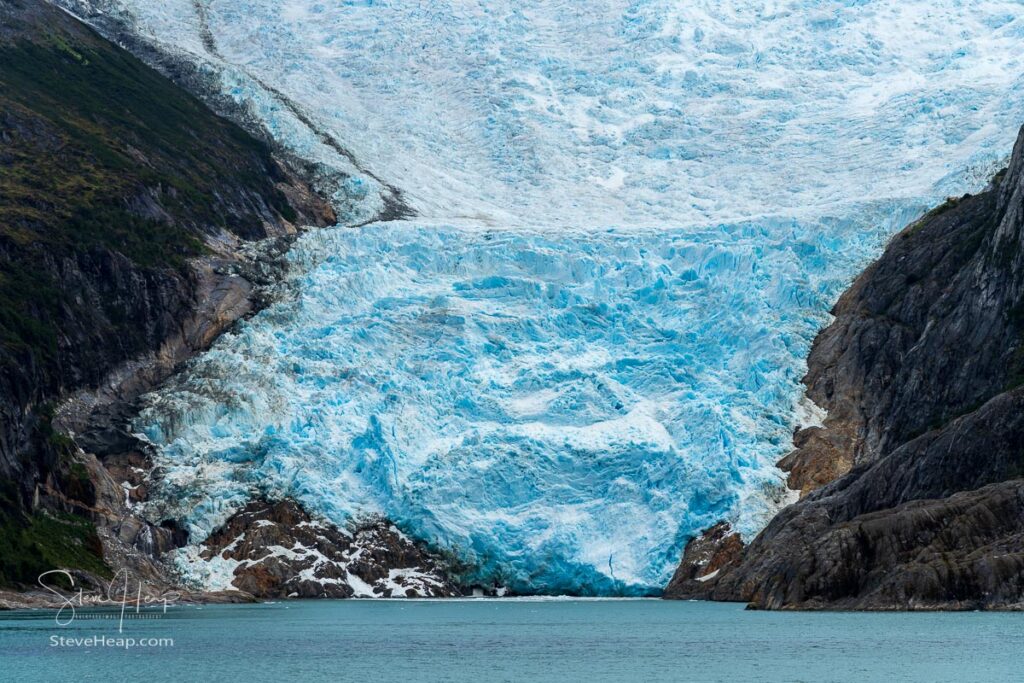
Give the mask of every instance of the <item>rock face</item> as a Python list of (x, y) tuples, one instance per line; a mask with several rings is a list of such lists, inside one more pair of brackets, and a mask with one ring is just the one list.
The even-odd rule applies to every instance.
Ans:
[[(285, 266), (282, 256), (300, 227), (333, 225), (336, 214), (304, 178), (314, 176), (291, 159), (285, 164), (265, 144), (211, 110), (165, 77), (43, 0), (0, 0), (0, 585), (31, 590), (40, 572), (58, 568), (73, 569), (78, 585), (102, 586), (115, 570), (127, 570), (145, 594), (180, 593), (188, 600), (217, 601), (277, 597), (431, 597), (457, 594), (438, 559), (408, 539), (386, 520), (373, 519), (344, 530), (313, 519), (294, 503), (256, 501), (232, 517), (191, 559), (217, 571), (226, 592), (188, 592), (165, 562), (169, 552), (187, 546), (188, 535), (171, 521), (151, 521), (138, 514), (154, 475), (152, 461), (127, 428), (137, 398), (173, 373), (182, 362), (205, 349), (230, 325), (264, 306)], [(4, 606), (43, 604), (53, 597), (34, 593), (0, 595)], [(383, 212), (401, 212), (396, 198)]]
[(369, 519), (342, 530), (325, 521), (314, 519), (293, 501), (280, 502), (254, 501), (234, 515), (205, 541), (198, 555), (189, 559), (206, 565), (206, 572), (189, 571), (191, 575), (206, 573), (226, 585), (210, 584), (207, 588), (235, 588), (260, 598), (445, 597), (460, 595), (458, 588), (449, 582), (438, 559), (413, 543), (385, 519)]
[(837, 320), (816, 339), (805, 380), (810, 397), (829, 412), (823, 426), (796, 434), (797, 450), (779, 464), (791, 469), (790, 485), (804, 492), (803, 500), (781, 511), (735, 562), (698, 589), (670, 590), (670, 597), (708, 596), (714, 599), (746, 601), (758, 608), (938, 609), (1018, 608), (1024, 600), (1024, 302), (1024, 130), (1008, 166), (982, 194), (949, 201), (897, 235), (881, 258), (864, 272), (833, 309)]
[(705, 531), (702, 536), (691, 539), (686, 545), (681, 563), (665, 590), (664, 598), (707, 598), (711, 588), (721, 572), (734, 566), (739, 560), (742, 554), (744, 545), (739, 534), (733, 531), (728, 523), (722, 522)]
[[(115, 423), (130, 401), (172, 372), (176, 365), (207, 346), (234, 321), (257, 308), (260, 279), (270, 277), (265, 257), (246, 251), (245, 242), (273, 238), (285, 243), (301, 226), (333, 223), (333, 212), (296, 173), (275, 159), (269, 147), (233, 124), (212, 114), (202, 103), (75, 20), (41, 0), (0, 0), (0, 504), (0, 585), (32, 583), (39, 570), (51, 569), (54, 562), (93, 566), (96, 533), (84, 542), (76, 536), (78, 520), (86, 519), (98, 526), (102, 540), (131, 537), (124, 554), (175, 543), (173, 532), (130, 519), (120, 486), (103, 480), (103, 469), (78, 449), (67, 433), (103, 460), (133, 447)], [(77, 398), (63, 411), (56, 406), (72, 395)], [(36, 534), (37, 526), (56, 532)]]

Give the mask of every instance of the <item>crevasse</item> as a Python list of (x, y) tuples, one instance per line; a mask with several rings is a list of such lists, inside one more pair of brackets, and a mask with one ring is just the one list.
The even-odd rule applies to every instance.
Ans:
[[(418, 2), (281, 0), (63, 0), (74, 11), (93, 7), (125, 18), (139, 38), (200, 63), (287, 148), (348, 175), (335, 189), (353, 224), (379, 207), (377, 178), (401, 188), (416, 219), (304, 235), (291, 254), (293, 294), (229, 334), (165, 388), (147, 397), (136, 427), (155, 445), (166, 476), (153, 511), (183, 519), (197, 542), (251, 493), (287, 494), (338, 523), (363, 511), (383, 512), (410, 534), (450, 550), (471, 566), (471, 578), (535, 592), (649, 593), (664, 584), (687, 537), (723, 517), (754, 534), (786, 497), (774, 463), (789, 447), (804, 357), (835, 296), (894, 231), (943, 196), (980, 188), (1010, 144), (1024, 112), (1023, 18), (1019, 2), (772, 1)], [(358, 165), (328, 148), (309, 123), (350, 149)]]

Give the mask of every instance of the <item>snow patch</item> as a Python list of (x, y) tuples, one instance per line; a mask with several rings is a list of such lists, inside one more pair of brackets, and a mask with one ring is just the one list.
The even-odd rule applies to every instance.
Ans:
[(718, 576), (721, 570), (715, 570), (705, 575), (696, 578), (697, 582), (706, 582), (712, 580)]

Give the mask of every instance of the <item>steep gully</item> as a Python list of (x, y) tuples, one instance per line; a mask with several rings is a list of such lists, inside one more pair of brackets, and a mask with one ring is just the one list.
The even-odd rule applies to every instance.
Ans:
[[(346, 159), (362, 174), (376, 181), (388, 192), (382, 198), (385, 207), (373, 217), (361, 223), (356, 223), (351, 227), (361, 227), (372, 223), (411, 218), (416, 214), (405, 202), (400, 189), (382, 179), (363, 165), (351, 151), (342, 146), (336, 138), (316, 123), (299, 104), (282, 92), (254, 74), (246, 70), (248, 76), (290, 112), (315, 135), (320, 142)], [(206, 4), (203, 0), (193, 0), (193, 6), (200, 23), (199, 30), (203, 45), (210, 55), (224, 63), (229, 63), (218, 48), (215, 37), (209, 26)]]
[[(313, 188), (311, 167), (278, 151), (274, 159), (265, 144), (205, 110), (201, 104), (67, 14), (39, 0), (4, 0), (0, 5), (3, 97), (12, 96), (0, 128), (11, 173), (5, 175), (3, 254), (6, 282), (32, 279), (32, 287), (5, 290), (3, 367), (2, 520), (0, 584), (30, 593), (0, 592), (0, 607), (46, 604), (48, 597), (32, 590), (38, 572), (60, 567), (73, 571), (76, 587), (100, 587), (115, 571), (128, 570), (150, 594), (180, 587), (159, 558), (188, 540), (174, 524), (152, 524), (135, 511), (156, 473), (145, 448), (126, 428), (137, 398), (161, 382), (233, 324), (273, 301), (285, 264), (281, 258), (300, 226), (336, 225), (335, 212)], [(267, 597), (372, 594), (452, 594), (455, 590), (436, 571), (435, 560), (384, 520), (366, 518), (347, 531), (313, 520), (293, 504), (253, 502), (236, 519), (258, 518), (260, 533), (251, 534), (233, 563), (254, 594)], [(61, 175), (44, 169), (48, 145), (68, 156), (61, 172), (82, 174), (74, 183), (96, 182), (96, 192), (62, 194)], [(408, 214), (397, 190), (391, 187), (374, 221)], [(156, 232), (164, 242), (135, 244), (136, 235), (115, 232), (123, 225)], [(107, 123), (102, 142), (86, 132), (86, 118)], [(245, 591), (229, 595), (191, 594), (195, 599), (252, 599)], [(38, 171), (55, 189), (20, 185)], [(328, 135), (317, 136), (358, 167), (357, 161)], [(260, 540), (291, 551), (287, 558), (274, 558)], [(219, 188), (212, 201), (192, 192), (192, 186)], [(102, 95), (113, 86), (123, 94), (116, 105)], [(54, 325), (55, 352), (40, 342)], [(284, 590), (276, 575), (304, 580)], [(282, 103), (309, 126), (313, 124), (293, 105)], [(302, 541), (330, 549), (315, 555)], [(18, 86), (28, 67), (32, 85)], [(34, 301), (32, 288), (53, 299)], [(48, 103), (73, 98), (54, 111)], [(22, 277), (19, 264), (36, 264)], [(105, 211), (95, 225), (84, 222)], [(34, 244), (23, 236), (39, 233)]]

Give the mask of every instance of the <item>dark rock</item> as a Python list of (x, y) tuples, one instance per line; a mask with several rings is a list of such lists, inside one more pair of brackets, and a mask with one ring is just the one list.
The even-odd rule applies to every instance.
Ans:
[(412, 542), (388, 521), (378, 518), (364, 520), (343, 530), (323, 520), (313, 518), (291, 499), (274, 503), (256, 500), (235, 514), (203, 543), (198, 561), (233, 568), (231, 586), (260, 598), (445, 597), (460, 595), (458, 588), (447, 578), (445, 568), (438, 558)]
[(798, 430), (794, 436), (795, 450), (779, 461), (776, 466), (789, 474), (787, 484), (790, 489), (800, 491), (801, 497), (847, 473), (853, 465), (853, 446), (855, 439), (850, 421), (838, 417), (826, 418), (829, 427), (811, 427)]
[(984, 193), (947, 202), (895, 236), (882, 257), (865, 271), (834, 308), (835, 322), (820, 334), (809, 357), (808, 395), (829, 412), (823, 428), (797, 434), (797, 450), (781, 463), (791, 469), (791, 484), (806, 493), (801, 501), (782, 510), (744, 552), (740, 561), (717, 576), (707, 595), (713, 599), (748, 601), (753, 607), (775, 609), (1018, 609), (1024, 601), (1024, 320), (1024, 130), (1007, 168)]
[(181, 535), (133, 518), (121, 481), (135, 485), (135, 501), (145, 496), (131, 477), (115, 482), (77, 445), (108, 459), (138, 448), (123, 426), (133, 399), (167, 377), (180, 363), (205, 348), (232, 323), (264, 303), (258, 280), (274, 277), (274, 267), (241, 247), (246, 240), (289, 239), (301, 226), (333, 223), (333, 211), (301, 176), (275, 158), (269, 146), (209, 110), (194, 97), (72, 17), (41, 0), (0, 0), (0, 281), (0, 526), (12, 551), (0, 558), (0, 584), (32, 584), (37, 565), (20, 561), (32, 551), (17, 545), (37, 516), (49, 511), (86, 516), (96, 525), (109, 564), (136, 563), (143, 572), (158, 571), (146, 555), (179, 542)]
[(742, 555), (744, 545), (739, 534), (732, 531), (730, 523), (722, 522), (708, 529), (699, 537), (691, 539), (686, 546), (682, 561), (665, 590), (664, 597), (670, 599), (705, 599), (713, 594), (713, 590), (720, 576), (736, 566)]

